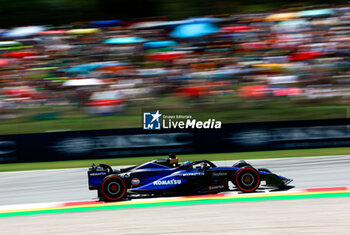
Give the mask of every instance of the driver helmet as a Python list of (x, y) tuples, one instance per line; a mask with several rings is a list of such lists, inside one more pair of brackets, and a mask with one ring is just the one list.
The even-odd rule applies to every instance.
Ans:
[(178, 159), (176, 155), (174, 154), (176, 153), (170, 153), (169, 156), (169, 161), (171, 165), (176, 164), (178, 164)]

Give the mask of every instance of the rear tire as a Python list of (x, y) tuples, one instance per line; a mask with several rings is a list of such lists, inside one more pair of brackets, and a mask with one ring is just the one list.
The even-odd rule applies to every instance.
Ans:
[(234, 183), (237, 188), (243, 192), (252, 192), (256, 190), (259, 187), (260, 183), (260, 179), (258, 171), (256, 169), (249, 167), (243, 167), (236, 172), (234, 176)]
[(123, 198), (126, 194), (126, 186), (124, 181), (121, 177), (114, 175), (112, 175), (105, 178), (101, 185), (100, 191), (103, 198), (107, 201), (117, 201)]

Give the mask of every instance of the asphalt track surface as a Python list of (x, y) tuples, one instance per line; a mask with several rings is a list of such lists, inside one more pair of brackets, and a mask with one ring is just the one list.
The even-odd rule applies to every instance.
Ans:
[[(0, 206), (6, 205), (53, 202), (72, 201), (83, 201), (96, 199), (96, 191), (89, 191), (87, 180), (87, 168), (36, 171), (8, 172), (0, 173), (0, 183), (1, 187), (0, 194)], [(312, 188), (327, 187), (350, 186), (350, 156), (330, 156), (326, 157), (311, 157), (291, 158), (271, 159), (251, 160), (247, 161), (257, 168), (264, 167), (269, 169), (273, 172), (294, 180), (290, 185), (295, 186), (295, 188)], [(214, 162), (218, 165), (223, 166), (231, 166), (236, 161), (224, 161), (220, 162)]]
[(225, 235), (232, 234), (318, 234), (350, 234), (350, 197), (332, 198), (298, 200), (276, 201), (244, 202), (238, 203), (182, 206), (142, 208), (123, 210), (93, 211), (87, 212), (66, 213), (0, 218), (1, 234), (26, 234), (30, 235), (47, 234), (113, 234), (136, 235), (162, 235), (166, 234), (175, 235), (205, 235), (221, 234)]

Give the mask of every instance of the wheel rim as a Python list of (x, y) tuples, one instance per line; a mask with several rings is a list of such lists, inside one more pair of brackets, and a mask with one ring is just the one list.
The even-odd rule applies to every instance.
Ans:
[(242, 179), (241, 181), (244, 186), (249, 187), (253, 185), (255, 181), (254, 178), (254, 176), (250, 173), (246, 173), (242, 175)]
[(117, 195), (120, 191), (120, 186), (119, 184), (115, 182), (112, 182), (108, 184), (107, 189), (108, 193), (110, 193), (112, 195)]

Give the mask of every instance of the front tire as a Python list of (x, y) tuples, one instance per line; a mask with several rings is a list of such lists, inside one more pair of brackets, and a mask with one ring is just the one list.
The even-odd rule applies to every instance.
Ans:
[(101, 185), (100, 191), (103, 198), (107, 201), (117, 201), (123, 198), (126, 194), (126, 186), (124, 181), (121, 177), (114, 175), (112, 175), (105, 178)]
[(259, 187), (260, 183), (260, 179), (258, 171), (256, 169), (249, 167), (243, 167), (236, 172), (234, 176), (234, 183), (238, 189), (242, 191), (243, 192), (252, 192), (256, 190)]

